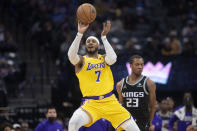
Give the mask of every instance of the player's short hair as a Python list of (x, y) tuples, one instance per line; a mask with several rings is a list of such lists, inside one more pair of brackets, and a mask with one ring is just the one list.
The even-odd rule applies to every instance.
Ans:
[(132, 64), (135, 58), (136, 59), (143, 59), (142, 56), (138, 55), (134, 55), (129, 58), (129, 63)]

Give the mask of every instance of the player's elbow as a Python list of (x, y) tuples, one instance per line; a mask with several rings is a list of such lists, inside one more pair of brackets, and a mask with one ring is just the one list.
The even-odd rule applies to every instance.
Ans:
[(67, 54), (69, 59), (70, 59), (70, 58), (72, 55), (71, 50), (69, 49)]
[(71, 51), (67, 51), (69, 52), (67, 53), (69, 61), (73, 64), (72, 62), (73, 56), (71, 53)]
[(68, 50), (68, 54), (67, 54), (70, 62), (74, 65), (76, 65), (80, 60), (79, 56), (78, 55), (74, 55), (69, 51)]
[(72, 57), (68, 57), (70, 62), (74, 65), (78, 64), (73, 60), (73, 58)]
[(105, 62), (109, 65), (113, 65), (117, 60), (117, 56), (115, 55), (112, 57), (110, 57), (106, 56), (105, 58)]

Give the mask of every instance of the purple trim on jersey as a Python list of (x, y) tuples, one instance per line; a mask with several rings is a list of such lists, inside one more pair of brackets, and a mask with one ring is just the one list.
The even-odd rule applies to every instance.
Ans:
[(130, 119), (131, 119), (131, 115), (130, 114), (129, 118), (120, 123), (116, 128), (116, 129), (121, 126), (119, 125), (123, 125), (122, 124)]
[(106, 98), (112, 95), (114, 93), (112, 91), (104, 95), (100, 96), (95, 96), (83, 97), (83, 99), (89, 99), (98, 100)]

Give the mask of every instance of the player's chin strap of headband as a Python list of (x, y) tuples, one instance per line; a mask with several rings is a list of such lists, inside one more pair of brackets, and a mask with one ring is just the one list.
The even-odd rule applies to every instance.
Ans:
[(99, 46), (100, 43), (98, 39), (94, 36), (89, 36), (86, 40), (86, 44), (89, 39), (94, 39), (98, 44)]

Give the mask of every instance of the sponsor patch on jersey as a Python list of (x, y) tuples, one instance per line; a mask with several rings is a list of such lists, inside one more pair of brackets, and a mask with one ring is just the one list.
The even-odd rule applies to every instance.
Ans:
[(125, 85), (121, 88), (126, 89), (128, 87)]

